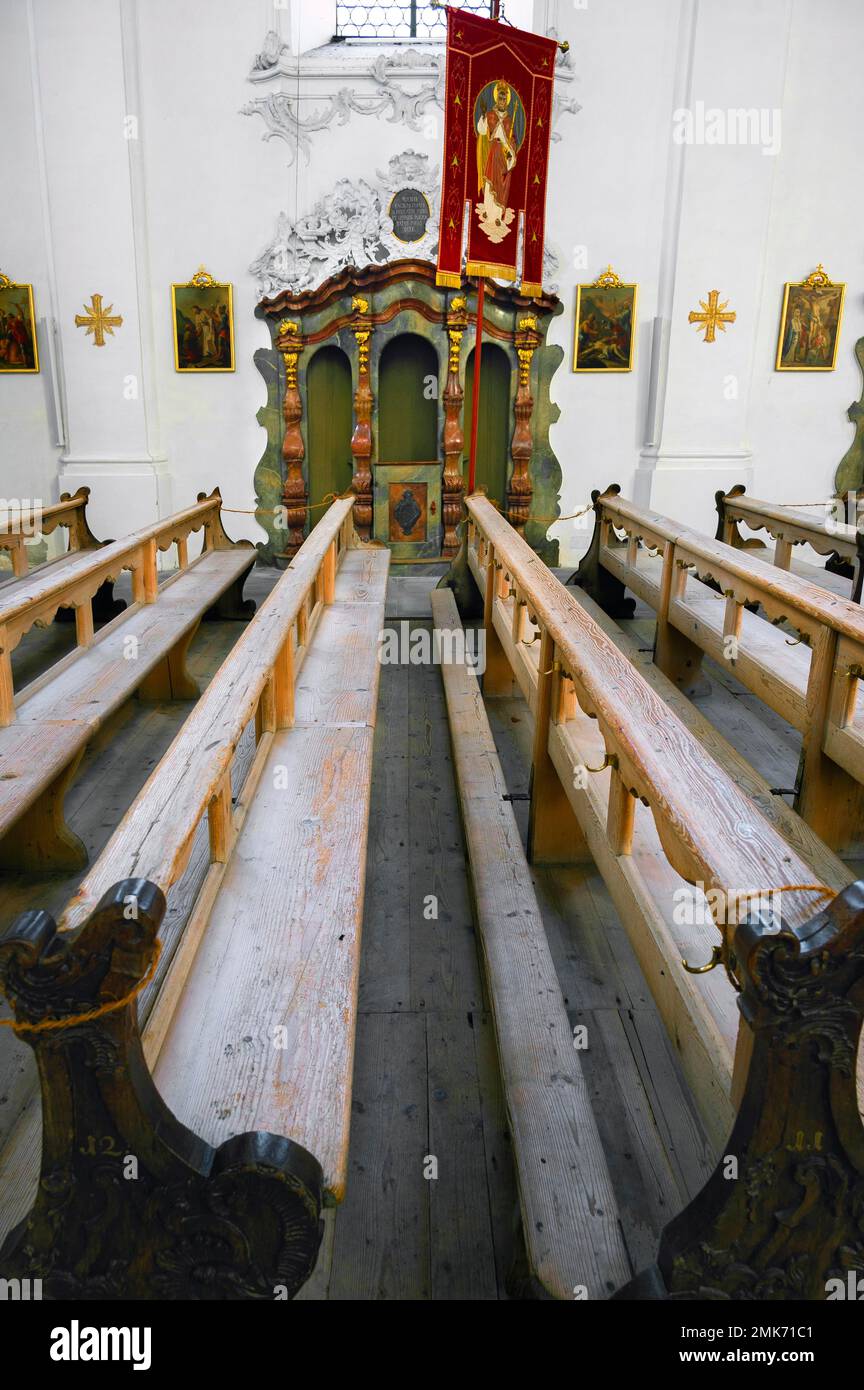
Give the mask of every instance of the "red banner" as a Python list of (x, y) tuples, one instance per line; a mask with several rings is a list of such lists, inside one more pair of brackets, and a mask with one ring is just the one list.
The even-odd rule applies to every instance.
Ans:
[(467, 274), (517, 281), (520, 219), (524, 228), (522, 291), (527, 296), (541, 293), (546, 194), (556, 41), (448, 7), (446, 115), (437, 283), (455, 287), (461, 284), (461, 263), (466, 209), (469, 217)]

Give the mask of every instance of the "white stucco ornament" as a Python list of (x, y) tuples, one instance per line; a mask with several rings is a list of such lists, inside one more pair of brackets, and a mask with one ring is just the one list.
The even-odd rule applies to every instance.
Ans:
[[(269, 298), (287, 289), (297, 294), (315, 288), (349, 264), (361, 268), (407, 257), (435, 261), (437, 254), (439, 207), (439, 186), (437, 161), (432, 169), (430, 156), (409, 149), (391, 158), (386, 172), (376, 171), (375, 185), (362, 178), (338, 180), (331, 192), (318, 201), (307, 215), (294, 221), (284, 212), (279, 215), (273, 240), (250, 266), (261, 296)], [(426, 199), (430, 213), (424, 234), (408, 241), (396, 234), (390, 213), (394, 197), (407, 191)], [(553, 293), (557, 288), (554, 279), (560, 262), (547, 241), (544, 257), (544, 287)]]

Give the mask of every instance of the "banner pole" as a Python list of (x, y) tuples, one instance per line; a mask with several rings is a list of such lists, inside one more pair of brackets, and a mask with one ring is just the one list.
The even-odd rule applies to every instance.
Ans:
[[(478, 277), (476, 333), (475, 337), (473, 390), (472, 401), (472, 423), (469, 458), (469, 467), (468, 490), (470, 495), (475, 490), (476, 462), (479, 420), (479, 409), (482, 351), (482, 337), (485, 299), (485, 277)], [(491, 18), (497, 22), (500, 17), (500, 0), (492, 0), (491, 11)], [(503, 511), (504, 499), (501, 499)]]

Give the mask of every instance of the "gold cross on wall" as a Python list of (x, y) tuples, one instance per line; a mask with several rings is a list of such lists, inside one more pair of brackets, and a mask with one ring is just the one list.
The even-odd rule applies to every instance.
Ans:
[(711, 289), (707, 302), (699, 300), (700, 307), (703, 312), (691, 311), (688, 317), (688, 323), (697, 325), (705, 330), (704, 343), (714, 342), (717, 327), (725, 333), (725, 325), (736, 321), (736, 312), (723, 312), (727, 307), (729, 300), (719, 303), (719, 292)]
[(75, 315), (75, 326), (84, 327), (88, 335), (92, 333), (94, 337), (94, 346), (105, 346), (105, 332), (112, 336), (114, 328), (122, 325), (124, 319), (119, 315), (112, 316), (113, 304), (104, 309), (102, 305), (102, 295), (94, 293), (91, 297), (91, 302), (89, 306), (85, 305), (85, 315)]

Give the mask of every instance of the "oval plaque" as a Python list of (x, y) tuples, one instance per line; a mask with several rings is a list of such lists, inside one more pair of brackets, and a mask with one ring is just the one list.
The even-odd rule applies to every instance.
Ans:
[(431, 215), (431, 207), (428, 200), (421, 190), (407, 187), (397, 191), (392, 198), (388, 211), (393, 224), (393, 233), (396, 238), (405, 243), (413, 243), (422, 240), (426, 233), (428, 221)]

